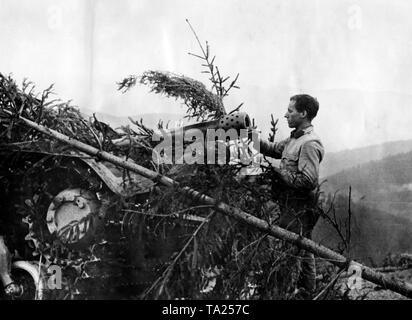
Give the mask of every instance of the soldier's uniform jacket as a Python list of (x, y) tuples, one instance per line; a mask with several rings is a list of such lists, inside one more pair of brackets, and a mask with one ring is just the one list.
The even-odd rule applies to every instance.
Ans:
[(284, 209), (280, 219), (279, 225), (294, 232), (303, 234), (310, 233), (317, 220), (316, 210), (314, 209), (317, 203), (316, 191), (319, 184), (319, 166), (324, 156), (324, 148), (319, 138), (313, 129), (313, 125), (301, 130), (294, 130), (289, 138), (279, 142), (271, 143), (260, 140), (260, 152), (272, 158), (281, 159), (280, 170), (281, 180), (285, 184), (281, 189), (276, 191), (281, 201), (281, 205)]
[(324, 156), (324, 149), (320, 139), (314, 131), (312, 125), (302, 130), (292, 132), (290, 137), (280, 142), (272, 143), (260, 141), (260, 152), (270, 157), (281, 159), (280, 167), (282, 176), (286, 184), (292, 188), (310, 190), (316, 189), (318, 185), (319, 169), (319, 165)]

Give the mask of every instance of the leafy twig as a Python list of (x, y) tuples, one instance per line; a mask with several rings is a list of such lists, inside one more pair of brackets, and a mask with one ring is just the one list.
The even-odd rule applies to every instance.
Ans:
[[(207, 69), (201, 73), (211, 74), (209, 79), (212, 83), (212, 90), (215, 89), (216, 93), (221, 100), (228, 95), (230, 90), (234, 88), (239, 89), (239, 86), (236, 85), (239, 77), (239, 72), (234, 79), (227, 88), (224, 85), (225, 82), (231, 78), (229, 76), (223, 77), (218, 67), (214, 64), (216, 56), (211, 57), (209, 44), (206, 40), (206, 50), (200, 41), (196, 32), (191, 24), (187, 18), (186, 20), (199, 45), (203, 56), (189, 52), (189, 54), (206, 62), (201, 65)], [(222, 114), (226, 114), (226, 112), (222, 103)], [(239, 109), (241, 105), (237, 107)]]

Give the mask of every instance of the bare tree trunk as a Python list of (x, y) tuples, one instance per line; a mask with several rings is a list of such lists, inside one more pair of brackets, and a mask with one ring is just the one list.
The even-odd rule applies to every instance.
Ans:
[[(339, 267), (348, 267), (351, 262), (345, 257), (311, 240), (294, 233), (281, 228), (275, 225), (270, 225), (265, 221), (243, 211), (238, 208), (230, 206), (188, 187), (179, 187), (178, 182), (134, 163), (122, 159), (110, 153), (103, 151), (81, 142), (66, 136), (54, 130), (45, 127), (25, 118), (19, 117), (25, 124), (34, 129), (71, 146), (88, 154), (110, 162), (116, 165), (137, 173), (147, 178), (152, 179), (166, 186), (177, 187), (183, 193), (202, 204), (213, 206), (215, 210), (232, 217), (258, 229), (259, 230), (275, 237), (289, 242), (294, 244), (301, 248), (313, 253)], [(412, 299), (412, 285), (399, 279), (391, 279), (383, 274), (375, 271), (369, 267), (356, 263), (362, 269), (361, 276), (362, 278), (388, 289), (401, 294)]]

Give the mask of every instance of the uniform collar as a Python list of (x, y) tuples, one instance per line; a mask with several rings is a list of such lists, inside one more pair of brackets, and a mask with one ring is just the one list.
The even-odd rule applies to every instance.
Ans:
[(298, 130), (296, 129), (291, 132), (290, 137), (293, 138), (297, 139), (299, 138), (305, 134), (309, 133), (313, 131), (313, 125), (311, 125), (303, 129)]

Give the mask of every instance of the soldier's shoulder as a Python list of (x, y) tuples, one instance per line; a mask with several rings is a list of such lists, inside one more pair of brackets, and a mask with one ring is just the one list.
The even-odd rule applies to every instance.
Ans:
[(313, 148), (317, 149), (323, 153), (324, 151), (324, 147), (322, 142), (319, 136), (313, 131), (305, 135), (304, 141), (302, 141), (302, 147), (304, 146), (307, 148)]
[(318, 143), (322, 144), (320, 136), (314, 131), (312, 129), (312, 131), (304, 135), (304, 143), (313, 141), (320, 142)]

